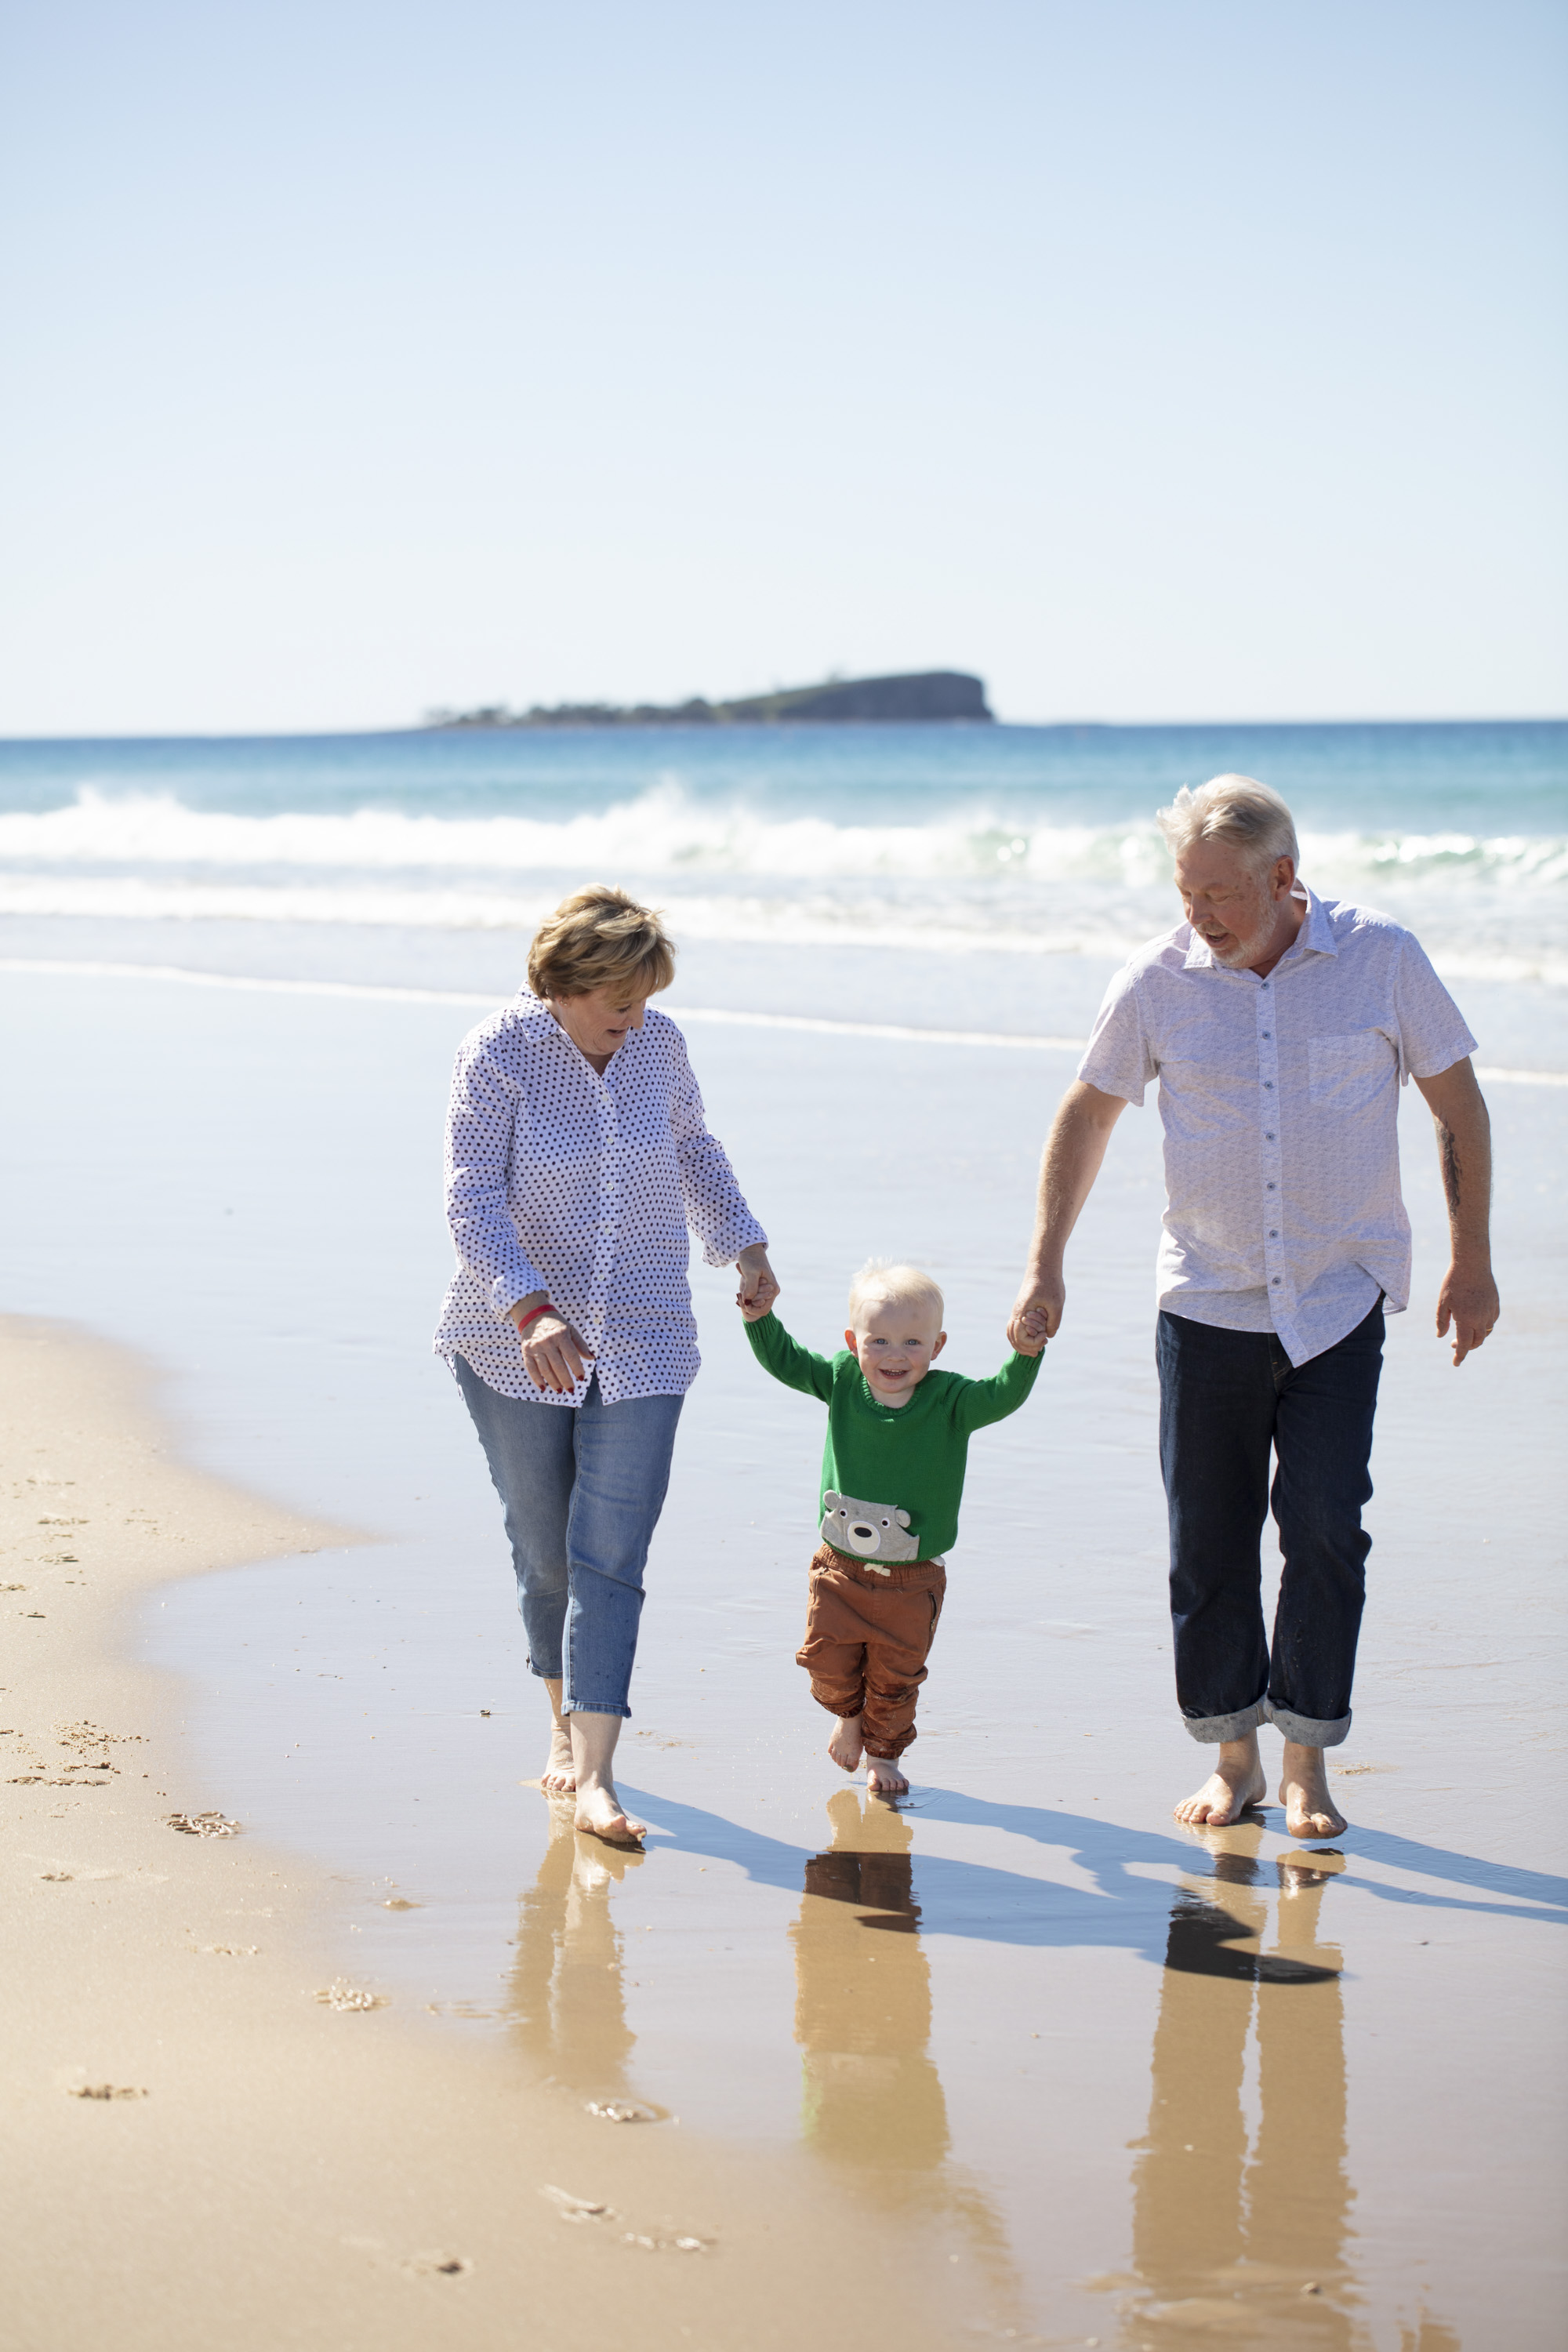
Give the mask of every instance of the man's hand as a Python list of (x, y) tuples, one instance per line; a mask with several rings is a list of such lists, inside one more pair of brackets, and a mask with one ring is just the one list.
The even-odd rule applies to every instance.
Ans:
[(1489, 1265), (1467, 1265), (1456, 1261), (1447, 1269), (1439, 1293), (1436, 1310), (1436, 1329), (1439, 1339), (1447, 1336), (1452, 1324), (1454, 1365), (1458, 1368), (1467, 1355), (1481, 1346), (1499, 1320), (1500, 1310), (1499, 1293)]
[(1026, 1279), (1014, 1306), (1007, 1328), (1008, 1341), (1019, 1354), (1037, 1355), (1049, 1339), (1054, 1338), (1060, 1325), (1065, 1306), (1065, 1282), (1059, 1271), (1050, 1277)]
[[(524, 1368), (535, 1386), (560, 1394), (569, 1393), (583, 1381), (595, 1355), (569, 1323), (548, 1306), (520, 1331)], [(518, 1326), (541, 1304), (538, 1293), (514, 1303), (508, 1316)]]
[(771, 1311), (773, 1302), (781, 1293), (781, 1287), (772, 1270), (764, 1244), (754, 1244), (742, 1251), (735, 1263), (741, 1278), (735, 1299), (746, 1321), (753, 1322), (761, 1319)]
[(1042, 1309), (1030, 1307), (1020, 1313), (1015, 1311), (1008, 1327), (1009, 1340), (1016, 1352), (1026, 1357), (1036, 1357), (1042, 1353), (1047, 1340), (1047, 1320)]
[(1436, 1311), (1436, 1332), (1441, 1339), (1453, 1329), (1453, 1360), (1456, 1367), (1489, 1335), (1500, 1317), (1500, 1301), (1491, 1269), (1489, 1230), (1491, 1165), (1489, 1118), (1468, 1056), (1438, 1075), (1415, 1080), (1432, 1111), (1450, 1228), (1452, 1261), (1440, 1289)]

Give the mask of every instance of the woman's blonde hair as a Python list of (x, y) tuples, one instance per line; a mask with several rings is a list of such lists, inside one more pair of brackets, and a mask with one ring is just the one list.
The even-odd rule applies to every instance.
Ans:
[(668, 987), (675, 973), (675, 950), (658, 915), (618, 888), (598, 884), (578, 891), (564, 900), (538, 929), (529, 950), (527, 971), (530, 987), (538, 998), (577, 996), (601, 988), (624, 987), (628, 997), (648, 995)]
[(931, 1275), (913, 1265), (874, 1259), (868, 1260), (853, 1276), (847, 1303), (851, 1322), (860, 1306), (873, 1300), (897, 1304), (916, 1304), (934, 1314), (940, 1330), (944, 1314), (943, 1294)]

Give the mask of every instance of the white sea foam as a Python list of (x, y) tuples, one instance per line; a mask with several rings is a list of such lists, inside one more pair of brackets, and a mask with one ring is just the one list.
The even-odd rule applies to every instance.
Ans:
[[(450, 817), (365, 807), (342, 815), (292, 812), (259, 816), (193, 809), (170, 793), (112, 793), (87, 785), (62, 809), (0, 814), (0, 860), (33, 863), (339, 869), (346, 873), (419, 872), (517, 873), (618, 869), (647, 876), (696, 872), (813, 880), (883, 875), (939, 879), (953, 876), (1122, 880), (1137, 886), (1167, 878), (1170, 861), (1152, 824), (1035, 825), (1024, 830), (990, 810), (942, 814), (923, 824), (838, 824), (820, 815), (780, 816), (700, 801), (671, 782), (602, 811), (550, 821), (521, 816)], [(1343, 832), (1304, 835), (1304, 865), (1346, 876), (1506, 880), (1548, 888), (1568, 884), (1568, 840), (1548, 836)]]
[[(949, 811), (922, 823), (850, 824), (705, 802), (671, 781), (604, 810), (553, 821), (520, 815), (451, 816), (363, 807), (348, 814), (236, 814), (192, 808), (169, 793), (114, 793), (85, 785), (68, 807), (0, 814), (0, 914), (139, 920), (204, 919), (448, 930), (530, 929), (574, 882), (617, 879), (657, 898), (687, 939), (806, 947), (856, 943), (952, 952), (978, 950), (1120, 958), (1173, 920), (1168, 855), (1152, 824), (1037, 824), (1019, 832), (992, 810)], [(1419, 929), (1441, 970), (1456, 978), (1567, 984), (1568, 841), (1552, 835), (1342, 832), (1304, 836), (1303, 866), (1318, 888), (1379, 905)]]

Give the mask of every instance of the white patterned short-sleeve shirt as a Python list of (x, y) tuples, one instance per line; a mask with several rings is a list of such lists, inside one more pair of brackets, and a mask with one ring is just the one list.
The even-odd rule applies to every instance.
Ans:
[(707, 1264), (722, 1265), (767, 1238), (743, 1199), (722, 1146), (710, 1135), (681, 1031), (670, 1018), (650, 1009), (598, 1075), (541, 1001), (526, 992), (472, 1030), (458, 1047), (447, 1127), (446, 1199), (458, 1268), (442, 1306), (434, 1347), (448, 1362), (459, 1354), (491, 1389), (533, 1402), (581, 1404), (589, 1381), (564, 1396), (534, 1386), (506, 1311), (521, 1298), (541, 1290), (590, 1346), (605, 1402), (687, 1391), (700, 1367), (689, 1281), (689, 1228), (700, 1240)]
[(1078, 1076), (1101, 1091), (1141, 1105), (1147, 1082), (1158, 1077), (1167, 1194), (1156, 1281), (1161, 1308), (1221, 1328), (1275, 1332), (1294, 1365), (1310, 1360), (1350, 1333), (1384, 1294), (1391, 1312), (1408, 1305), (1412, 1236), (1400, 1187), (1396, 1126), (1399, 1087), (1410, 1076), (1435, 1077), (1473, 1052), (1476, 1042), (1415, 938), (1386, 916), (1346, 902), (1322, 900), (1298, 884), (1308, 910), (1295, 941), (1267, 979), (1218, 965), (1203, 938), (1185, 923), (1140, 951), (1110, 982)]

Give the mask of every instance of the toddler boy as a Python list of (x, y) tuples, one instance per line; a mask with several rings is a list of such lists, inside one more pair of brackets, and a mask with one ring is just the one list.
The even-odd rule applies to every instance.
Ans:
[(807, 1628), (796, 1662), (810, 1672), (813, 1696), (838, 1718), (827, 1752), (848, 1773), (866, 1757), (868, 1790), (884, 1797), (908, 1793), (909, 1783), (896, 1761), (914, 1739), (916, 1704), (946, 1589), (944, 1552), (955, 1541), (969, 1439), (974, 1431), (1016, 1412), (1033, 1388), (1045, 1339), (1043, 1322), (1031, 1317), (1023, 1327), (1030, 1346), (985, 1381), (931, 1369), (945, 1342), (942, 1294), (931, 1277), (913, 1266), (871, 1261), (856, 1276), (850, 1290), (845, 1349), (827, 1359), (799, 1345), (767, 1307), (743, 1311), (752, 1351), (773, 1378), (827, 1404), (828, 1423), (822, 1473), (820, 1545), (811, 1562)]

